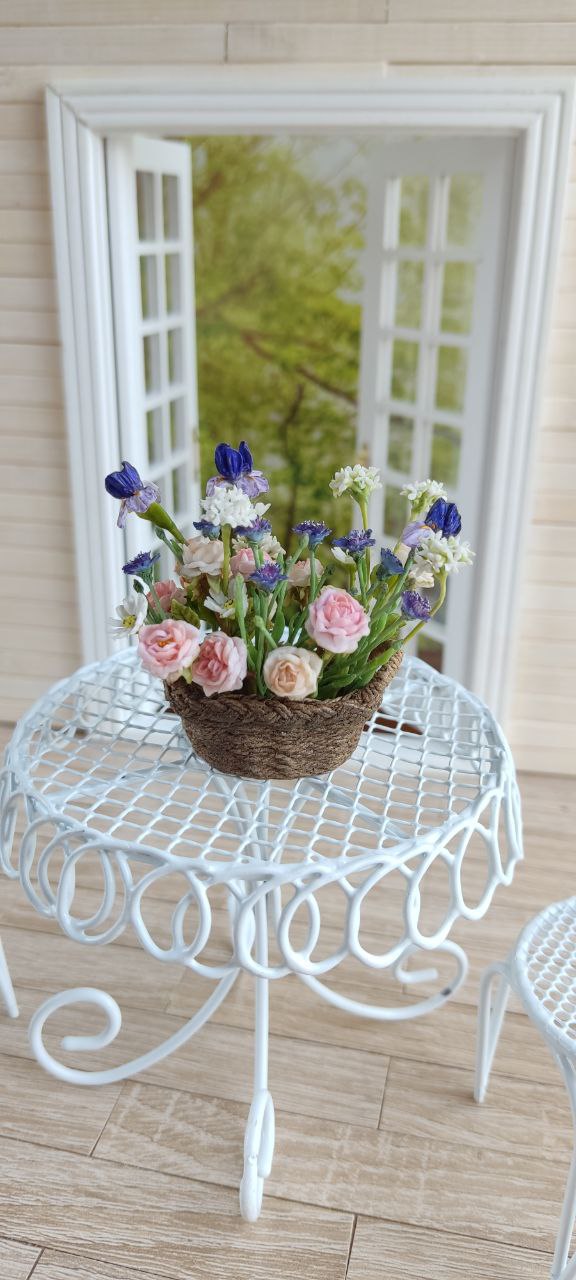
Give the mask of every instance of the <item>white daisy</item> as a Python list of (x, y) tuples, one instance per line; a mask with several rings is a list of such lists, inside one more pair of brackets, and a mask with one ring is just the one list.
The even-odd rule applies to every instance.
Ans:
[(113, 636), (117, 638), (121, 636), (135, 634), (139, 631), (145, 620), (148, 607), (148, 603), (145, 595), (134, 593), (128, 595), (121, 604), (116, 607), (117, 617), (110, 619), (110, 630)]
[(334, 557), (339, 563), (349, 566), (355, 564), (353, 557), (348, 554), (343, 548), (336, 546), (332, 546), (331, 550)]
[[(232, 598), (221, 590), (219, 579), (209, 578), (210, 588), (209, 593), (204, 600), (204, 606), (219, 616), (225, 618), (235, 617), (235, 581), (231, 578), (230, 589), (233, 593)], [(242, 588), (243, 614), (245, 614), (248, 606), (248, 600), (246, 586), (242, 581)]]

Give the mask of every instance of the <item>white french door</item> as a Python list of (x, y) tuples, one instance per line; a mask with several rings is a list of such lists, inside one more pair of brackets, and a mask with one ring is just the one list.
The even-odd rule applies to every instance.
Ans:
[(406, 501), (399, 493), (408, 482), (429, 477), (443, 482), (463, 513), (463, 533), (478, 553), (475, 567), (450, 578), (446, 603), (419, 641), (418, 653), (457, 679), (467, 681), (475, 617), (475, 579), (481, 571), (483, 523), (490, 519), (490, 451), (493, 378), (501, 318), (502, 289), (511, 194), (513, 142), (507, 139), (436, 140), (423, 136), (417, 139), (374, 146), (368, 205), (360, 387), (359, 436), (362, 449), (382, 471), (385, 487), (373, 500), (372, 516), (378, 536), (385, 544), (395, 540), (406, 518)]
[[(193, 533), (192, 522), (198, 510), (199, 480), (191, 166), (190, 147), (185, 143), (133, 136), (107, 141), (107, 175), (121, 457), (133, 462), (144, 479), (158, 483), (162, 500), (185, 533)], [(126, 557), (153, 546), (153, 527), (135, 518), (126, 523)]]

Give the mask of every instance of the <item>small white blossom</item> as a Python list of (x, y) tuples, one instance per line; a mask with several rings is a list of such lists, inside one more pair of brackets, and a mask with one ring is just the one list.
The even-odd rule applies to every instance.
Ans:
[[(285, 551), (278, 539), (270, 532), (266, 532), (258, 544), (262, 553), (270, 556), (270, 558), (275, 559), (281, 554), (286, 555)], [(252, 545), (247, 537), (242, 536), (233, 539), (232, 546), (234, 553), (246, 547)], [(255, 504), (260, 507), (264, 504)]]
[(276, 559), (281, 554), (286, 555), (285, 551), (278, 539), (270, 532), (265, 534), (263, 539), (261, 540), (260, 545), (262, 552), (268, 554), (272, 559)]
[(110, 619), (110, 631), (115, 638), (122, 636), (134, 634), (139, 631), (145, 620), (148, 607), (148, 603), (145, 595), (133, 593), (128, 595), (121, 604), (116, 607), (116, 613), (117, 617)]
[(469, 543), (453, 536), (445, 537), (438, 531), (433, 531), (416, 551), (414, 561), (414, 571), (419, 572), (427, 569), (435, 574), (443, 572), (447, 574), (457, 573), (462, 566), (472, 564), (474, 554)]
[(412, 515), (417, 517), (426, 507), (426, 511), (437, 498), (447, 498), (447, 494), (443, 483), (428, 479), (424, 481), (411, 483), (401, 488), (401, 496), (406, 497), (412, 505)]
[(379, 470), (375, 467), (367, 467), (357, 464), (352, 467), (347, 466), (337, 471), (330, 483), (330, 488), (336, 497), (341, 496), (349, 491), (354, 496), (361, 495), (368, 498), (374, 492), (382, 487)]
[(267, 510), (267, 506), (261, 503), (254, 505), (248, 497), (240, 489), (233, 485), (218, 485), (212, 493), (203, 499), (201, 504), (204, 518), (214, 525), (247, 526), (253, 524), (261, 512)]

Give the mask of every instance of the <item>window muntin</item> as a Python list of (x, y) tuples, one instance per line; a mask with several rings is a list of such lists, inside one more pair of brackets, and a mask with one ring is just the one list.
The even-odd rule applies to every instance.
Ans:
[[(510, 175), (510, 151), (504, 142), (471, 139), (466, 143), (423, 140), (381, 146), (375, 158), (369, 208), (363, 324), (360, 437), (373, 462), (383, 470), (383, 491), (371, 510), (376, 531), (387, 543), (396, 538), (409, 507), (400, 490), (411, 481), (428, 477), (442, 481), (465, 513), (465, 535), (473, 545), (477, 542), (482, 496), (483, 463), (490, 427), (490, 373), (498, 325), (498, 263), (502, 262)], [(448, 602), (429, 627), (431, 661), (465, 680), (466, 648), (472, 622), (473, 587), (460, 580), (451, 582)]]

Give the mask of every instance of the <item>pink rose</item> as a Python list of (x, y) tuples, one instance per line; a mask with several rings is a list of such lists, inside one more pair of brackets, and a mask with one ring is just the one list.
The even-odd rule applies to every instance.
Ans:
[[(309, 559), (302, 559), (293, 564), (288, 573), (288, 579), (290, 584), (297, 588), (309, 586), (310, 580), (310, 573), (311, 567)], [(323, 571), (323, 566), (319, 560), (315, 557), (315, 566), (318, 579)]]
[(359, 602), (345, 590), (327, 585), (322, 590), (316, 600), (310, 605), (305, 625), (308, 633), (319, 647), (335, 653), (351, 653), (355, 651), (361, 638), (368, 635), (370, 627), (368, 615)]
[(190, 666), (198, 654), (200, 646), (200, 632), (196, 627), (184, 621), (167, 618), (163, 622), (142, 627), (139, 634), (138, 653), (144, 667), (149, 673), (172, 683), (179, 678), (183, 670)]
[[(166, 614), (170, 614), (170, 608), (173, 599), (182, 604), (186, 604), (186, 593), (172, 580), (158, 581), (154, 585), (155, 593), (160, 604)], [(149, 605), (154, 608), (156, 604), (154, 597), (150, 591), (146, 597)]]
[[(231, 575), (241, 574), (244, 579), (248, 578), (255, 572), (256, 566), (254, 552), (251, 547), (243, 547), (231, 557), (230, 564), (230, 571)], [(264, 552), (263, 561), (267, 562), (271, 560), (271, 556)]]
[(202, 687), (206, 696), (232, 691), (239, 690), (247, 673), (247, 651), (243, 640), (237, 637), (231, 637), (222, 632), (210, 632), (205, 637), (200, 649), (199, 655), (192, 669), (192, 680)]
[(317, 654), (299, 647), (287, 645), (278, 647), (268, 654), (263, 665), (263, 674), (266, 685), (276, 696), (296, 700), (301, 700), (316, 693), (318, 677), (322, 668), (322, 660)]

